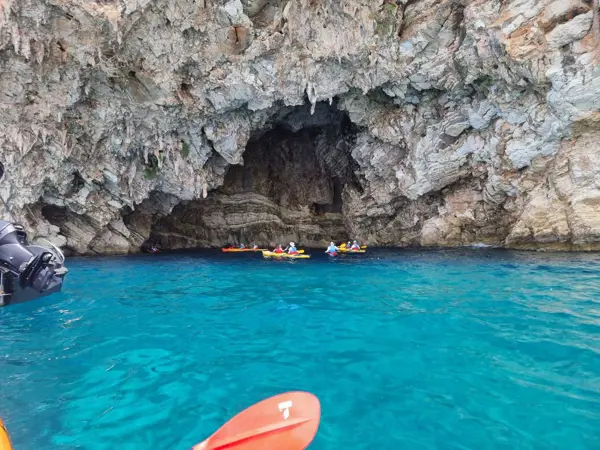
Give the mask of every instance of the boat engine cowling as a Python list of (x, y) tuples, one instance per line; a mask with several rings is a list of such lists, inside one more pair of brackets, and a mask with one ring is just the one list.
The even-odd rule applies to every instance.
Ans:
[[(49, 288), (54, 278), (54, 268), (52, 263), (54, 255), (51, 251), (44, 251), (37, 253), (32, 252), (26, 245), (26, 236), (23, 229), (9, 222), (0, 220), (0, 260), (5, 267), (19, 277), (19, 283), (22, 288), (30, 287), (41, 293)], [(39, 246), (31, 246), (37, 250)]]
[(16, 272), (20, 272), (25, 268), (27, 264), (34, 256), (22, 243), (22, 237), (20, 231), (12, 223), (0, 220), (0, 258), (4, 263), (4, 265)]
[[(46, 240), (47, 245), (29, 243), (24, 227), (16, 223), (10, 209), (2, 197), (0, 195), (0, 206), (12, 217), (13, 223), (0, 219), (0, 306), (24, 302), (60, 292), (65, 277), (68, 271), (64, 264), (65, 260), (62, 251), (51, 242)], [(0, 160), (0, 180), (4, 174), (4, 166)]]

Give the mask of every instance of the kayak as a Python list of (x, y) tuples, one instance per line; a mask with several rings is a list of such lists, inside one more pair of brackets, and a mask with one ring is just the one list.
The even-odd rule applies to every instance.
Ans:
[(278, 258), (300, 259), (306, 259), (310, 258), (310, 255), (300, 254), (295, 254), (291, 255), (287, 253), (276, 253), (269, 251), (262, 251), (263, 257), (267, 258), (271, 257)]
[[(250, 249), (226, 248), (222, 248), (222, 252), (261, 252), (270, 251), (267, 249)], [(297, 253), (303, 254), (304, 250), (302, 249), (297, 251), (299, 252)]]
[(326, 252), (328, 255), (333, 257), (337, 256), (337, 252)]
[(354, 250), (342, 248), (340, 248), (340, 252), (345, 253), (366, 253), (366, 250), (363, 249), (359, 250)]
[(262, 249), (244, 248), (245, 249), (237, 248), (222, 248), (222, 252), (255, 252), (266, 251), (266, 249)]
[[(343, 251), (348, 251), (350, 250), (346, 250), (346, 245), (347, 244), (343, 243), (338, 247)], [(361, 250), (366, 250), (367, 248), (367, 246), (366, 245), (362, 245), (361, 247), (360, 245)]]
[(1, 418), (0, 421), (0, 450), (13, 450), (9, 437), (8, 432)]

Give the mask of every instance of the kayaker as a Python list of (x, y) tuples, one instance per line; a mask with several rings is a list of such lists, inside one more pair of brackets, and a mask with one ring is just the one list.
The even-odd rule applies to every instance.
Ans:
[(287, 250), (288, 250), (288, 254), (292, 255), (294, 254), (298, 254), (298, 252), (295, 246), (294, 242), (290, 242), (290, 244)]
[(284, 252), (280, 244), (277, 244), (276, 248), (274, 249), (273, 253), (280, 254), (284, 253)]
[(334, 242), (330, 242), (329, 246), (326, 251), (325, 253), (331, 254), (335, 254), (339, 249), (339, 248), (335, 246)]
[(242, 242), (239, 247), (241, 249), (245, 249), (245, 246)]
[(352, 250), (360, 250), (360, 247), (356, 240), (355, 239), (351, 247), (349, 248)]
[(352, 243), (351, 245), (351, 241), (348, 241), (346, 245), (346, 249), (351, 249)]
[(258, 245), (255, 243), (253, 243), (252, 246), (252, 248), (256, 250), (257, 248), (258, 250)]

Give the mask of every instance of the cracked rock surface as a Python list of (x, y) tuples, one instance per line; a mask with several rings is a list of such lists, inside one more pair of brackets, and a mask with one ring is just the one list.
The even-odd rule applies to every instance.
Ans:
[(290, 239), (304, 245), (322, 245), (333, 239), (357, 238), (373, 245), (456, 246), (482, 244), (525, 249), (600, 250), (600, 8), (598, 0), (189, 0), (0, 0), (0, 159), (7, 170), (0, 191), (14, 215), (33, 235), (47, 238), (76, 254), (136, 252), (148, 238), (168, 248), (206, 246), (253, 240), (265, 245)]

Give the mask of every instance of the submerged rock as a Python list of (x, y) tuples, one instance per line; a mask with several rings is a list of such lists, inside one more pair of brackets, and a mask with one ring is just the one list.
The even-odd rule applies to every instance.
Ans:
[(0, 191), (15, 216), (35, 234), (46, 237), (76, 253), (120, 253), (136, 251), (149, 236), (166, 247), (216, 246), (243, 240), (271, 243), (289, 239), (315, 245), (352, 236), (375, 245), (482, 245), (544, 249), (600, 249), (600, 20), (597, 0), (527, 0), (523, 1), (427, 0), (385, 2), (314, 0), (121, 0), (50, 2), (5, 0), (0, 6), (0, 159), (7, 170)]

